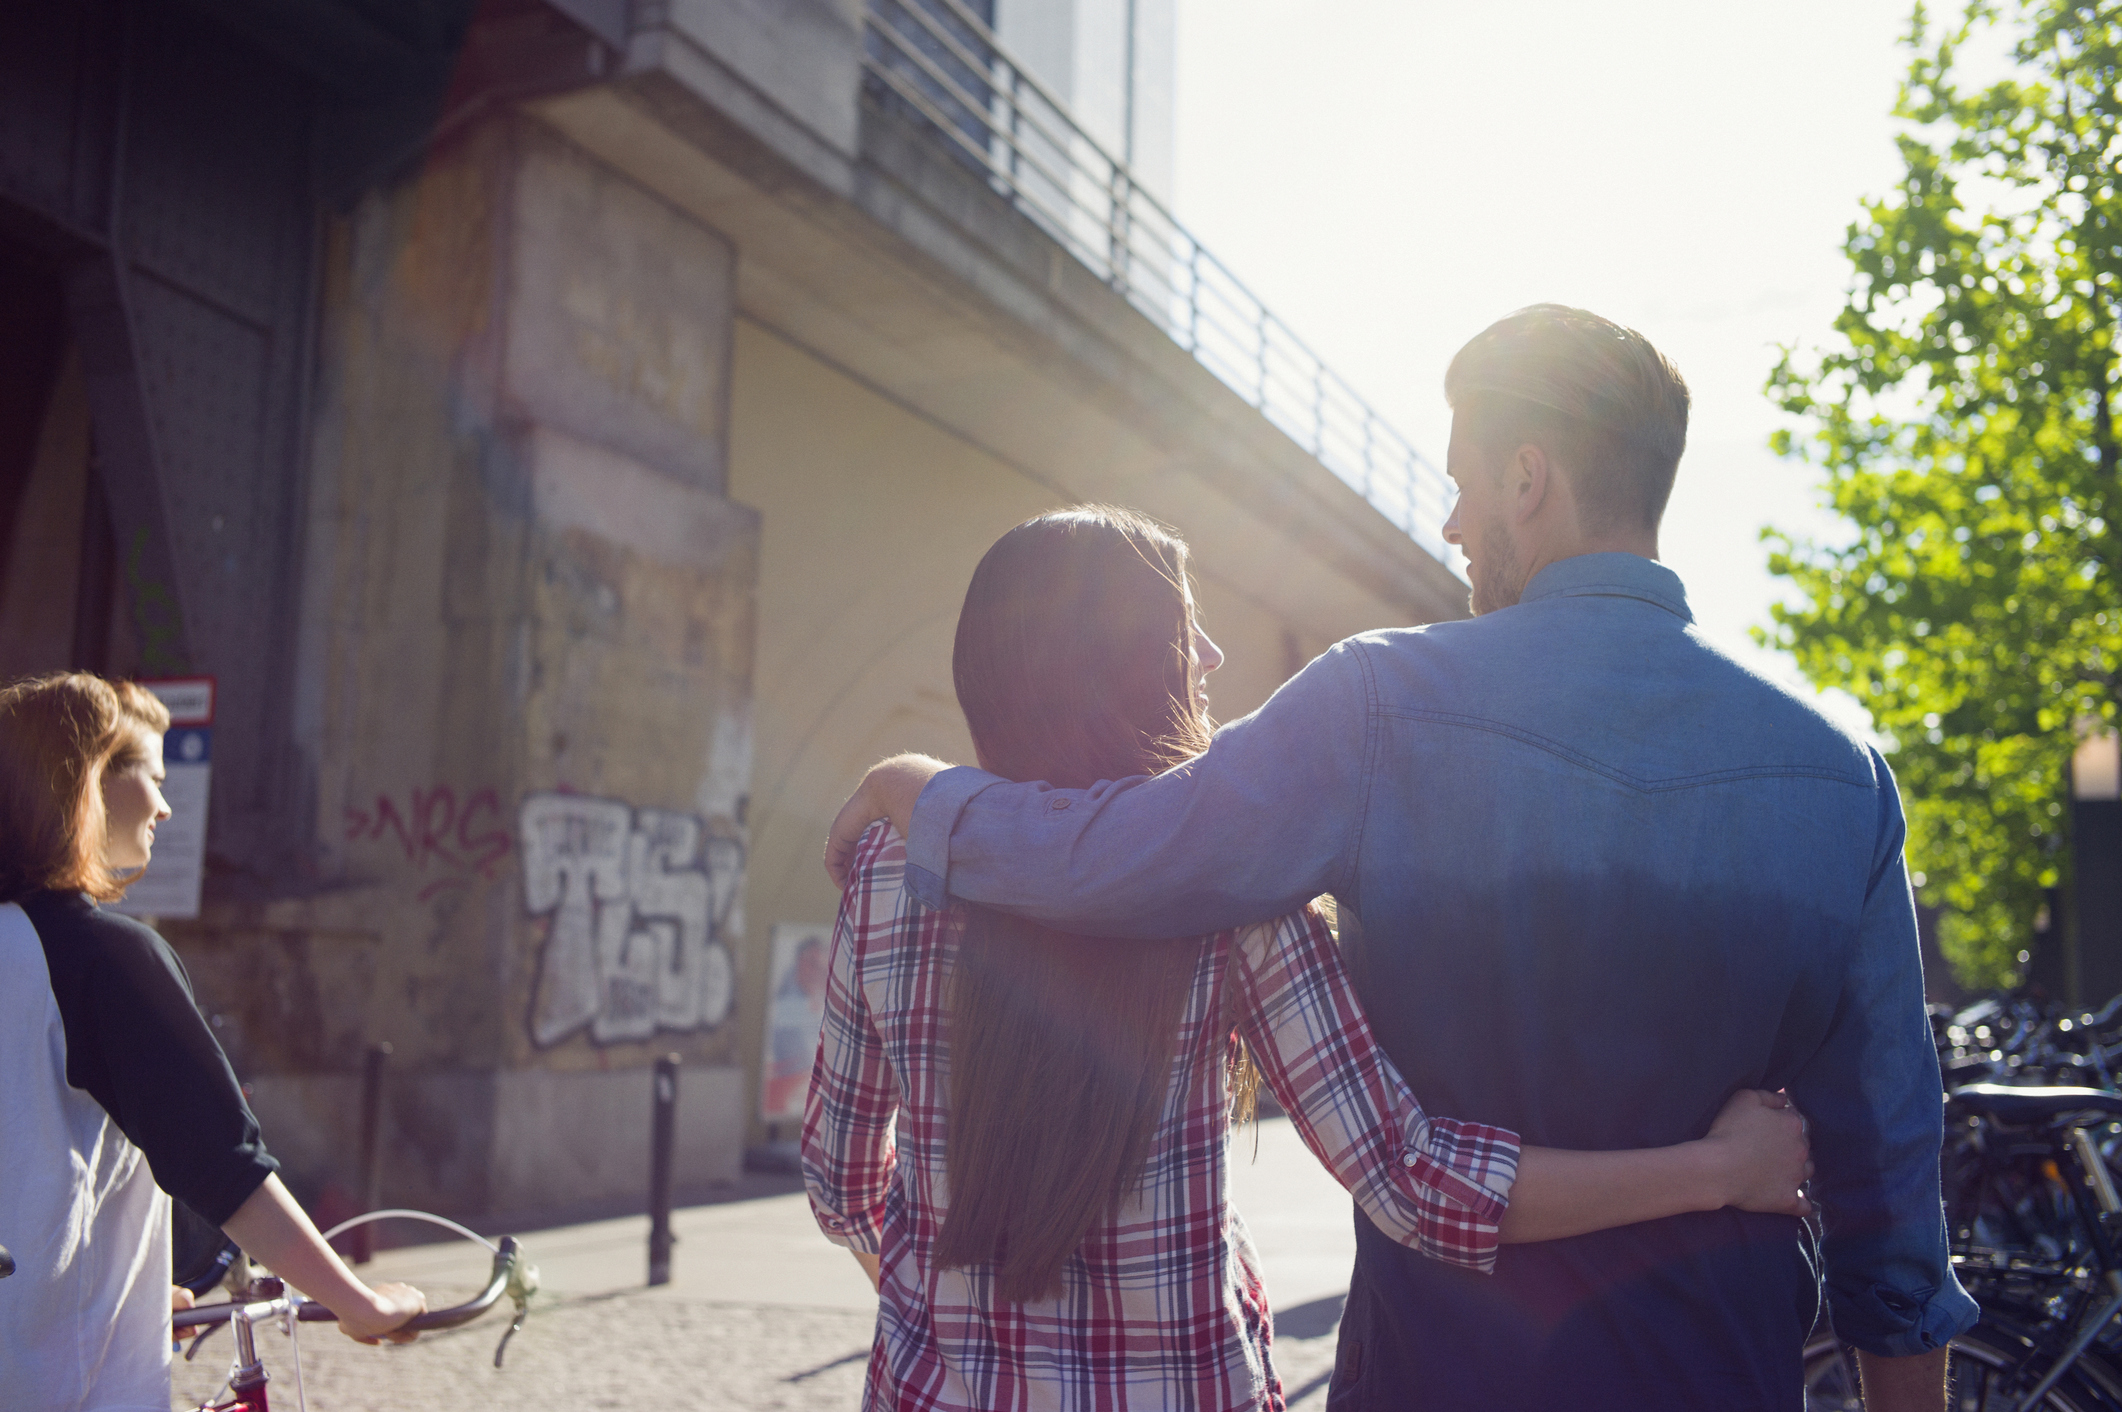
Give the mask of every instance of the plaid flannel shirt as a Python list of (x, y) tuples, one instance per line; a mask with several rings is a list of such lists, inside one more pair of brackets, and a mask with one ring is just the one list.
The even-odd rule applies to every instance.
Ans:
[(1283, 1395), (1270, 1358), (1271, 1323), (1254, 1251), (1226, 1192), (1229, 1027), (1233, 1022), (1302, 1138), (1377, 1225), (1410, 1248), (1475, 1270), (1490, 1270), (1519, 1151), (1515, 1133), (1426, 1115), (1374, 1041), (1329, 931), (1310, 911), (1203, 940), (1163, 1113), (1138, 1191), (1067, 1260), (1059, 1297), (1020, 1305), (996, 1300), (991, 1266), (937, 1270), (928, 1259), (949, 1207), (944, 1158), (949, 1097), (946, 982), (957, 946), (959, 914), (927, 909), (903, 886), (904, 844), (882, 824), (862, 839), (836, 924), (823, 1030), (807, 1104), (802, 1163), (814, 1213), (829, 1240), (881, 1257), (880, 1311), (865, 1397), (865, 1408), (1117, 1412), (1127, 1409), (1282, 1409)]

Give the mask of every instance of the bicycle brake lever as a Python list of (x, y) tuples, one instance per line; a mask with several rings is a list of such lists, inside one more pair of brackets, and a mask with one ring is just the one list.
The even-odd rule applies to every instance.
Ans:
[(510, 1341), (523, 1325), (526, 1319), (528, 1311), (527, 1303), (519, 1301), (517, 1305), (517, 1311), (510, 1324), (497, 1345), (494, 1356), (494, 1367), (498, 1369), (502, 1368), (505, 1351)]
[(540, 1281), (538, 1268), (530, 1263), (519, 1244), (515, 1250), (509, 1264), (509, 1275), (506, 1292), (514, 1303), (516, 1312), (510, 1324), (497, 1345), (494, 1357), (494, 1365), (497, 1370), (502, 1367), (506, 1348), (513, 1337), (522, 1327), (529, 1311), (529, 1298), (539, 1289)]
[(224, 1325), (219, 1322), (203, 1325), (200, 1330), (190, 1342), (184, 1354), (184, 1359), (188, 1362), (193, 1361), (200, 1346), (208, 1336)]

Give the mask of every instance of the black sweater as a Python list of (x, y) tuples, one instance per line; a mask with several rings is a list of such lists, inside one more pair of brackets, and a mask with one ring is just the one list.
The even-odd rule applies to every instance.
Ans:
[(155, 931), (134, 919), (102, 910), (79, 892), (41, 891), (19, 900), (39, 936), (66, 1036), (66, 1082), (92, 1096), (147, 1158), (158, 1186), (218, 1226), (225, 1222), (279, 1165), (269, 1154), (226, 1056), (196, 1007), (186, 972), (172, 948)]

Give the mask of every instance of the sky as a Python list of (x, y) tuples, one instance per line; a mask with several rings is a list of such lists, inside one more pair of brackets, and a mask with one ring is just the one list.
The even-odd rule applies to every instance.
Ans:
[[(1505, 312), (1543, 300), (1582, 306), (1640, 330), (1678, 364), (1694, 395), (1689, 444), (1661, 536), (1661, 556), (1684, 579), (1702, 631), (1758, 669), (1811, 695), (1789, 657), (1755, 647), (1747, 634), (1790, 589), (1768, 573), (1763, 525), (1835, 539), (1838, 521), (1819, 506), (1816, 474), (1765, 449), (1781, 417), (1761, 391), (1780, 345), (1824, 340), (1849, 284), (1842, 239), (1866, 198), (1884, 194), (1900, 173), (1890, 113), (1907, 60), (1908, 0), (1786, 0), (1748, 4), (1630, 0), (1617, 7), (1529, 0), (1507, 6), (1415, 0), (1178, 0), (1175, 214), (1282, 318), (1440, 466), (1450, 424), (1441, 379), (1455, 349)], [(1852, 726), (1867, 723), (1854, 699), (1825, 697), (1821, 705)]]

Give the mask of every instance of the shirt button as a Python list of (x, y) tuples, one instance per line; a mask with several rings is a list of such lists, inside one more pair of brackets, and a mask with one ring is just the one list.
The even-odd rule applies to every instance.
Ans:
[(1403, 1157), (1403, 1165), (1410, 1169), (1416, 1167), (1418, 1160), (1416, 1156), (1412, 1154), (1408, 1154)]
[(1070, 807), (1071, 802), (1068, 798), (1062, 797), (1058, 797), (1051, 800), (1050, 804), (1050, 808), (1057, 811), (1065, 810)]

